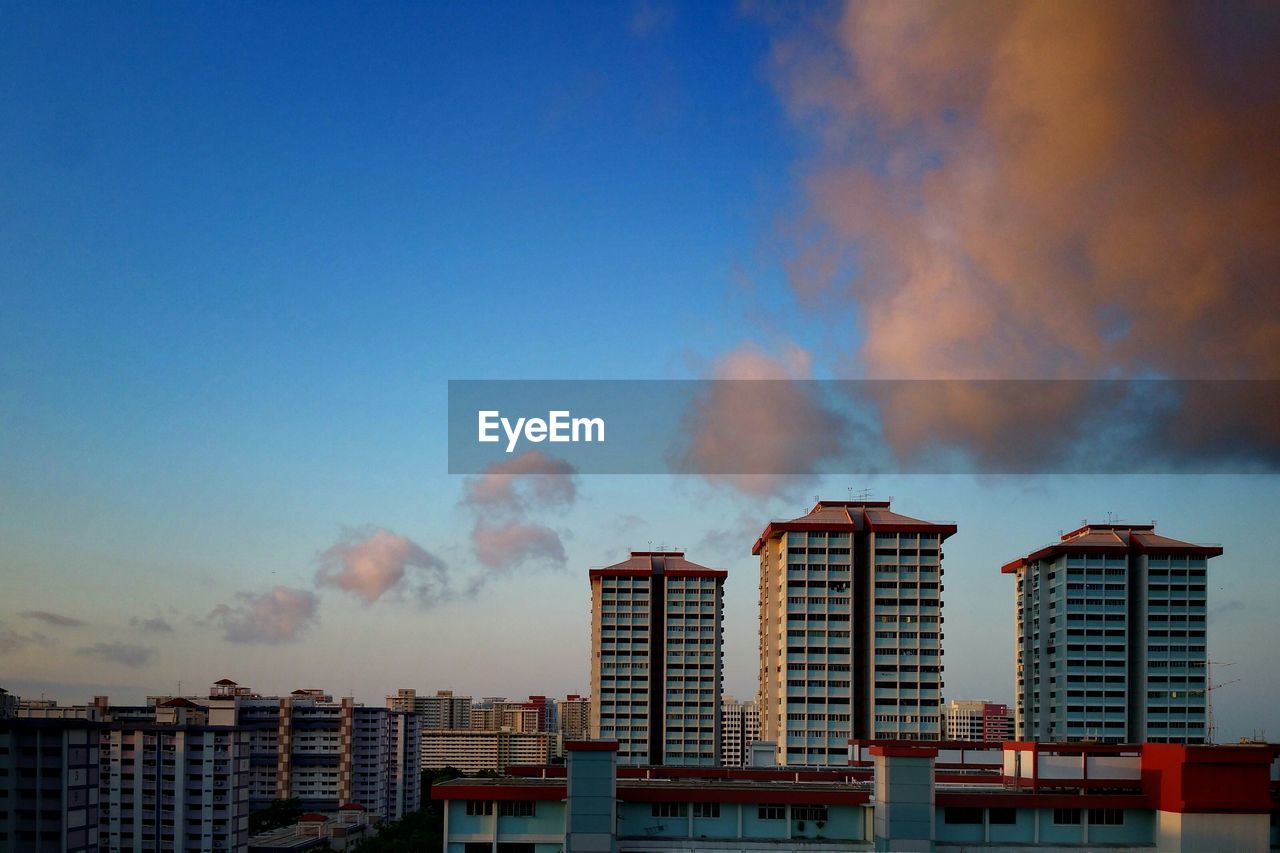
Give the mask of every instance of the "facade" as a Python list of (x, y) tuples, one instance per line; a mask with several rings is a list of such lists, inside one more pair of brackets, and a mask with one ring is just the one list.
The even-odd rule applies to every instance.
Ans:
[(723, 628), (723, 583), (728, 573), (688, 562), (679, 551), (634, 552), (622, 563), (589, 571), (592, 594), (592, 681), (591, 730), (593, 737), (616, 738), (620, 746), (618, 760), (624, 764), (671, 764), (713, 766), (719, 763)]
[(1016, 737), (1049, 741), (1154, 742), (1205, 743), (1209, 738), (1207, 714), (1208, 662), (1206, 639), (1207, 561), (1223, 552), (1221, 546), (1196, 545), (1157, 535), (1154, 524), (1091, 523), (1062, 536), (1060, 541), (1005, 564), (1001, 571), (1015, 577)]
[(10, 718), (16, 716), (17, 709), (20, 701), (19, 697), (10, 693), (3, 688), (0, 688), (0, 719)]
[(1275, 807), (1270, 780), (1280, 771), (1274, 746), (1219, 747), (1151, 744), (1118, 748), (1014, 743), (966, 752), (963, 745), (858, 744), (851, 764), (841, 769), (710, 770), (672, 767), (628, 768), (614, 763), (616, 742), (568, 742), (566, 768), (524, 768), (527, 772), (499, 779), (459, 779), (433, 786), (432, 796), (444, 802), (445, 853), (593, 851), (623, 853), (727, 851), (929, 851), (1106, 849), (1115, 853), (1268, 850), (1280, 838), (1269, 822)]
[(387, 697), (387, 707), (395, 710), (416, 712), (420, 715), (421, 729), (462, 729), (469, 728), (471, 724), (472, 696), (455, 696), (452, 690), (439, 690), (433, 695), (419, 695), (414, 688), (402, 688), (395, 694)]
[(740, 702), (727, 695), (723, 697), (721, 719), (721, 764), (725, 767), (744, 767), (750, 765), (750, 746), (760, 740), (760, 717), (758, 704), (754, 701)]
[(154, 707), (151, 722), (112, 722), (101, 730), (99, 850), (112, 852), (170, 850), (202, 852), (243, 850), (248, 840), (249, 801), (248, 796), (249, 743), (247, 731), (206, 726), (204, 712), (187, 699), (172, 699)]
[(99, 724), (85, 719), (65, 718), (30, 719), (10, 718), (0, 720), (0, 849), (30, 853), (96, 853), (99, 849)]
[(1007, 705), (983, 700), (953, 700), (945, 706), (944, 714), (945, 724), (945, 739), (952, 741), (967, 741), (1000, 742), (1014, 739), (1013, 716)]
[(820, 766), (843, 763), (849, 738), (937, 740), (941, 737), (942, 643), (942, 542), (956, 532), (956, 525), (926, 522), (891, 512), (889, 501), (819, 501), (805, 517), (769, 523), (752, 549), (760, 557), (759, 632), (760, 660), (758, 697), (763, 740), (777, 743), (779, 764)]
[(561, 740), (558, 734), (543, 732), (518, 732), (507, 729), (488, 730), (464, 729), (451, 731), (431, 730), (422, 733), (420, 769), (440, 769), (451, 767), (465, 773), (475, 773), (483, 771), (504, 771), (511, 765), (546, 765), (559, 757)]
[(265, 697), (241, 693), (226, 696), (215, 691), (207, 701), (210, 724), (241, 727), (249, 733), (249, 796), (251, 809), (265, 808), (275, 799), (298, 798), (306, 811), (337, 812), (342, 805), (359, 804), (379, 819), (397, 819), (409, 803), (420, 802), (419, 775), (409, 771), (420, 733), (420, 719), (418, 713), (356, 704), (349, 696), (335, 702), (321, 691), (299, 690), (286, 697)]
[(586, 740), (590, 734), (590, 698), (571, 693), (563, 700), (558, 700), (558, 714), (559, 730), (564, 740)]

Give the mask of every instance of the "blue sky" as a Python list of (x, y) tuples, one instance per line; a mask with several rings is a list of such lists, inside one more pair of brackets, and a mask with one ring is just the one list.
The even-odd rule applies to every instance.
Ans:
[[(310, 589), (318, 557), (351, 527), (375, 525), (412, 539), (463, 578), (485, 575), (470, 547), (463, 479), (446, 474), (444, 396), (448, 378), (691, 378), (744, 342), (851, 354), (861, 344), (860, 307), (802, 304), (787, 285), (786, 253), (816, 139), (790, 116), (768, 62), (774, 35), (763, 21), (721, 4), (25, 4), (9, 4), (0, 41), (0, 474), (0, 559), (7, 589), (0, 614), (0, 685), (80, 702), (96, 691), (127, 699), (229, 676), (267, 691), (317, 685), (374, 703), (398, 687), (451, 688), (477, 695), (581, 692), (587, 687), (588, 593), (585, 572), (650, 541), (684, 545), (694, 561), (730, 568), (726, 689), (741, 696), (755, 690), (755, 574), (750, 539), (769, 518), (801, 514), (813, 496), (869, 487), (908, 514), (961, 524), (947, 551), (947, 694), (1012, 700), (1011, 587), (997, 567), (1089, 517), (1157, 518), (1167, 535), (1226, 545), (1211, 592), (1211, 650), (1242, 678), (1218, 699), (1224, 735), (1280, 729), (1268, 647), (1275, 640), (1274, 517), (1280, 490), (1272, 477), (828, 478), (764, 499), (672, 477), (584, 477), (573, 503), (538, 517), (563, 538), (564, 566), (519, 565), (476, 595), (425, 609), (410, 600), (365, 603), (330, 589), (319, 591), (318, 619), (293, 642), (251, 646), (228, 642), (208, 615), (218, 605), (278, 584)], [(86, 650), (100, 641), (151, 650), (143, 667)], [(64, 614), (86, 625), (54, 626), (27, 611)], [(818, 359), (814, 375), (842, 375), (840, 359)], [(148, 633), (138, 620), (161, 617), (173, 631)]]

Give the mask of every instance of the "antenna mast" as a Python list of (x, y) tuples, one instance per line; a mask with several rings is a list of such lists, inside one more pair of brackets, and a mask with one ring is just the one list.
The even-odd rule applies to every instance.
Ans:
[(1220, 662), (1208, 661), (1206, 679), (1206, 702), (1207, 720), (1206, 743), (1211, 744), (1215, 743), (1216, 726), (1213, 705), (1213, 691), (1220, 688), (1241, 681), (1237, 678), (1215, 684), (1213, 681), (1212, 670), (1215, 664), (1222, 667), (1232, 666), (1236, 662)]

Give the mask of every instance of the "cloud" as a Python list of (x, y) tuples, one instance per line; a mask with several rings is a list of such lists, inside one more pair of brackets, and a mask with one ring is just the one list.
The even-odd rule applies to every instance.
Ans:
[(567, 558), (560, 536), (553, 529), (537, 524), (523, 524), (510, 522), (493, 524), (478, 522), (472, 529), (472, 543), (477, 557), (482, 564), (490, 568), (506, 570), (530, 561), (543, 561), (557, 565), (563, 565)]
[(53, 626), (66, 628), (75, 627), (82, 627), (88, 623), (76, 618), (52, 612), (39, 610), (28, 610), (18, 614), (22, 617), (41, 621)]
[[(483, 473), (466, 479), (462, 504), (472, 515), (471, 541), (474, 553), (479, 563), (490, 570), (509, 571), (526, 563), (535, 562), (558, 567), (563, 565), (567, 559), (560, 533), (536, 521), (531, 517), (551, 509), (567, 509), (577, 500), (577, 471), (568, 463), (536, 449), (490, 466)], [(474, 594), (489, 578), (480, 577), (471, 581), (469, 591)]]
[(853, 424), (821, 398), (817, 384), (803, 381), (812, 378), (812, 359), (808, 352), (793, 345), (774, 356), (749, 343), (718, 358), (711, 368), (712, 380), (683, 413), (681, 434), (688, 442), (674, 451), (673, 465), (676, 471), (700, 474), (712, 484), (728, 485), (752, 496), (767, 496), (801, 484), (817, 473), (823, 462), (842, 453), (853, 431)]
[(114, 642), (99, 642), (90, 646), (77, 648), (77, 654), (95, 658), (106, 663), (112, 663), (135, 668), (143, 666), (148, 662), (154, 653), (154, 649), (144, 646)]
[(210, 614), (210, 619), (223, 630), (224, 640), (235, 643), (281, 644), (294, 640), (315, 621), (319, 598), (311, 591), (278, 585), (266, 592), (259, 594), (244, 592), (237, 593), (235, 603), (217, 605)]
[(158, 633), (172, 633), (174, 630), (171, 624), (161, 616), (157, 616), (150, 618), (146, 618), (134, 617), (130, 619), (130, 625), (145, 632)]
[(38, 632), (27, 634), (7, 628), (0, 627), (0, 654), (10, 654), (21, 650), (31, 645), (46, 646), (54, 645), (57, 641)]
[(320, 586), (332, 586), (361, 598), (371, 605), (388, 592), (400, 593), (410, 588), (423, 604), (435, 604), (447, 595), (446, 563), (408, 538), (380, 527), (370, 529), (346, 531), (344, 538), (320, 554), (316, 582)]
[(475, 510), (521, 513), (528, 510), (571, 505), (576, 498), (577, 485), (574, 468), (568, 463), (538, 450), (533, 450), (492, 465), (483, 474), (466, 478), (464, 503)]
[[(874, 378), (1274, 378), (1280, 375), (1280, 299), (1274, 285), (1280, 270), (1280, 77), (1280, 8), (1271, 3), (1224, 7), (1211, 4), (982, 2), (908, 3), (869, 0), (848, 4), (837, 15), (774, 17), (773, 72), (791, 118), (817, 143), (803, 168), (803, 211), (792, 224), (788, 279), (799, 299), (846, 329), (857, 355), (832, 367), (838, 375)], [(990, 406), (979, 389), (960, 399), (922, 398), (903, 387), (880, 403), (892, 427), (926, 426), (942, 404), (959, 440), (998, 442), (1029, 422), (1017, 406)], [(1245, 445), (1280, 438), (1278, 419), (1262, 407), (1246, 407), (1232, 416)], [(1087, 430), (1089, 412), (1080, 399), (1065, 393), (1038, 406), (1039, 424), (1065, 419)], [(1192, 422), (1176, 433), (1204, 447)]]

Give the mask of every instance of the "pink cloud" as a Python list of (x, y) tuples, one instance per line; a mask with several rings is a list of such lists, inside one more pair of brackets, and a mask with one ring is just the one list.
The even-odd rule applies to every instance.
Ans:
[(689, 439), (673, 459), (678, 471), (700, 474), (712, 484), (724, 484), (753, 496), (769, 495), (802, 483), (818, 471), (822, 462), (839, 454), (849, 436), (850, 426), (839, 413), (823, 402), (816, 387), (802, 380), (811, 379), (812, 357), (803, 349), (792, 346), (773, 356), (750, 344), (722, 356), (711, 366), (712, 379), (683, 415), (683, 432)]
[(491, 466), (482, 475), (466, 478), (464, 503), (476, 510), (493, 510), (512, 513), (531, 509), (572, 504), (576, 497), (576, 470), (568, 463), (538, 450), (532, 450)]
[(239, 643), (279, 644), (294, 640), (315, 621), (318, 607), (318, 597), (312, 591), (276, 585), (269, 591), (260, 594), (237, 592), (235, 604), (219, 604), (210, 614), (210, 619), (223, 630), (224, 637), (228, 642)]
[(388, 592), (401, 592), (412, 587), (424, 603), (434, 603), (444, 594), (447, 580), (445, 563), (406, 537), (380, 527), (368, 531), (348, 531), (344, 539), (333, 545), (320, 555), (316, 581), (319, 586), (332, 586), (361, 598), (371, 605)]
[(566, 561), (566, 555), (559, 534), (547, 527), (537, 524), (508, 522), (491, 524), (479, 521), (473, 528), (471, 537), (476, 556), (482, 564), (490, 568), (505, 571), (530, 561), (544, 561), (559, 565)]

